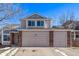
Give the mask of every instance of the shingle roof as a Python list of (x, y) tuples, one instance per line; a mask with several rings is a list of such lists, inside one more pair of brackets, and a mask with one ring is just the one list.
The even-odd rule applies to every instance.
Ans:
[(3, 28), (6, 29), (15, 29), (19, 27), (21, 25), (17, 24), (11, 24), (7, 25)]
[(48, 19), (48, 18), (35, 13), (36, 14), (33, 14), (30, 16), (25, 19)]
[(66, 21), (63, 25), (63, 26), (68, 25), (72, 23), (77, 24), (75, 25), (79, 25), (79, 21), (67, 20), (69, 21)]
[(73, 22), (75, 21), (68, 20), (68, 22), (67, 20), (64, 24), (63, 22), (63, 26), (68, 25)]

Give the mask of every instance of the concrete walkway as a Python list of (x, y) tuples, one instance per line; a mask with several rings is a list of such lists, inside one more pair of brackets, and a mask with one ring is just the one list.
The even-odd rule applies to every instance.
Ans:
[(11, 48), (12, 47), (7, 47), (3, 48), (0, 48), (0, 50), (7, 50)]
[(19, 49), (20, 48), (16, 48), (13, 50), (7, 55), (5, 56), (14, 56), (17, 52)]
[(11, 56), (15, 54), (18, 50), (20, 48), (12, 48), (8, 50), (7, 50), (4, 52), (0, 54), (0, 56)]

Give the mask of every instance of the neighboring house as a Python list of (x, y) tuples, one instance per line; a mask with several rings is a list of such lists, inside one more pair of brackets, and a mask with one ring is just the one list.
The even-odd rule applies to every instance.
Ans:
[(15, 31), (16, 31), (17, 27), (18, 29), (20, 25), (18, 24), (9, 24), (5, 26), (1, 29), (0, 34), (0, 36), (2, 40), (0, 40), (2, 43), (2, 45), (10, 45), (10, 32)]
[[(40, 15), (38, 14), (32, 14), (32, 15), (22, 19), (21, 20), (20, 28), (18, 29), (14, 29), (17, 31), (11, 31), (9, 37), (10, 35), (9, 43), (10, 41), (9, 45), (12, 46), (20, 46), (21, 47), (25, 46), (30, 47), (50, 47), (48, 46), (53, 47), (67, 47), (75, 45), (75, 46), (79, 46), (79, 40), (75, 41), (77, 39), (75, 35), (76, 35), (76, 31), (78, 35), (79, 35), (79, 34), (78, 30), (66, 29), (53, 29), (51, 26), (51, 21), (52, 21), (54, 20)], [(2, 41), (4, 41), (3, 38)], [(77, 44), (74, 43), (78, 42), (77, 43)], [(5, 44), (4, 42), (3, 45)]]
[(67, 21), (63, 24), (64, 28), (70, 29), (79, 30), (79, 21), (67, 20), (69, 21)]

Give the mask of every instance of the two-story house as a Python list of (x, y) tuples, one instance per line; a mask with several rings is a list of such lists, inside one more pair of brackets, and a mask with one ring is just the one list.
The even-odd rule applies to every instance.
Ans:
[[(21, 21), (20, 26), (20, 28), (15, 30), (18, 30), (16, 31), (11, 31), (10, 34), (10, 41), (9, 39), (10, 43), (9, 45), (12, 46), (17, 46), (24, 47), (22, 46), (31, 47), (65, 47), (72, 46), (74, 41), (75, 39), (76, 41), (75, 32), (77, 31), (70, 29), (54, 29), (51, 27), (51, 23), (54, 21), (52, 19), (42, 16), (38, 14), (32, 14), (32, 15), (27, 17), (20, 20)], [(77, 42), (79, 42), (78, 40)], [(72, 34), (74, 35), (71, 35)], [(79, 44), (78, 45), (79, 47)]]

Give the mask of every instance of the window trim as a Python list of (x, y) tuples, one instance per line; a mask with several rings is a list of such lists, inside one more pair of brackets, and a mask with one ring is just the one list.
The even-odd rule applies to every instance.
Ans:
[[(37, 21), (37, 27), (43, 27), (44, 26), (44, 21), (40, 20)], [(38, 21), (41, 24), (38, 26)], [(43, 22), (43, 23), (42, 23)], [(43, 24), (43, 25), (42, 25)]]
[[(35, 21), (33, 20), (28, 20), (28, 26), (31, 26), (29, 27), (34, 26), (35, 26)], [(29, 25), (29, 22), (31, 22), (31, 25)]]

